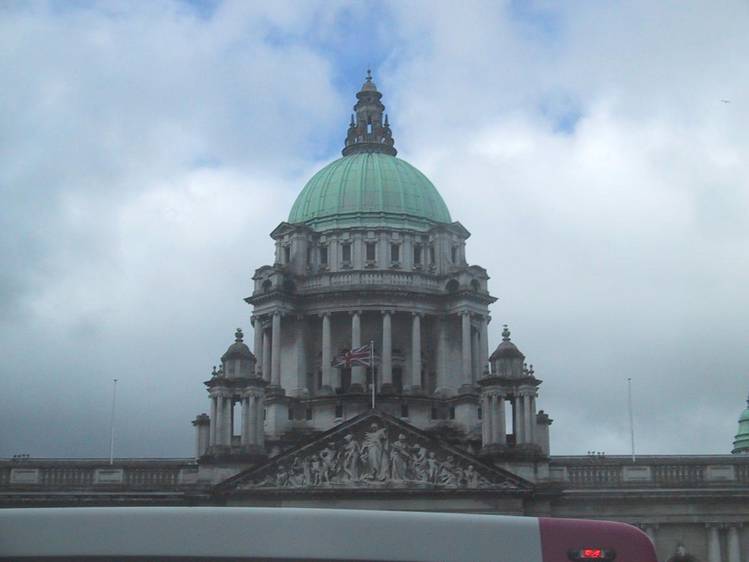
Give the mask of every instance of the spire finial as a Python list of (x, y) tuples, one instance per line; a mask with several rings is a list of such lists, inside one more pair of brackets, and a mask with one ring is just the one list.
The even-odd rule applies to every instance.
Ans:
[(241, 343), (243, 340), (243, 333), (241, 329), (242, 328), (237, 328), (235, 334), (235, 339), (237, 343)]
[(510, 341), (510, 337), (511, 333), (509, 329), (507, 324), (504, 324), (503, 327), (502, 335), (503, 341)]
[(372, 78), (371, 69), (368, 68), (367, 71), (366, 81), (368, 82), (372, 82)]

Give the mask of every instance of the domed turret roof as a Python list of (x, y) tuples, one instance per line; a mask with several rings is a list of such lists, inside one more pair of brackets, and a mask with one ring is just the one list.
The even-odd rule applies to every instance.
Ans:
[(233, 359), (250, 359), (254, 357), (247, 345), (243, 343), (243, 335), (242, 331), (239, 327), (235, 333), (235, 342), (229, 346), (227, 350), (221, 358), (222, 361)]
[(368, 70), (367, 79), (358, 93), (341, 158), (327, 165), (310, 179), (298, 197), (291, 210), (288, 222), (305, 224), (318, 231), (334, 228), (361, 227), (385, 227), (427, 230), (437, 224), (452, 222), (448, 209), (438, 191), (425, 175), (406, 161), (398, 159), (385, 107), (381, 102), (382, 95), (377, 89)]
[(388, 154), (364, 152), (343, 157), (326, 166), (311, 178), (298, 197), (291, 210), (289, 217), (289, 223), (304, 223), (316, 230), (355, 226), (409, 228), (425, 231), (438, 223), (451, 223), (451, 218), (447, 207), (437, 190), (425, 175), (405, 161)]
[(524, 359), (524, 355), (510, 339), (510, 331), (507, 325), (504, 325), (502, 335), (503, 339), (502, 341), (491, 355), (490, 359), (510, 359), (515, 358)]
[(738, 431), (735, 437), (733, 453), (740, 453), (749, 454), (749, 398), (747, 401), (747, 408), (740, 414)]

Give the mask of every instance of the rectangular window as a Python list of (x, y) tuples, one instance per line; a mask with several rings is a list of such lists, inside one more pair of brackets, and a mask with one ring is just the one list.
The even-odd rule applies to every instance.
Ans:
[(415, 245), (414, 248), (413, 261), (414, 265), (421, 265), (422, 261), (422, 247), (419, 245)]
[(288, 420), (294, 420), (294, 412), (293, 407), (289, 407), (288, 410)]
[(312, 409), (311, 407), (307, 407), (305, 413), (305, 418), (307, 421), (312, 420)]
[(290, 262), (290, 246), (285, 246), (284, 249), (284, 263), (287, 264)]
[(432, 406), (430, 416), (432, 420), (434, 420), (438, 418), (438, 415), (437, 408), (433, 407)]
[(458, 249), (455, 245), (451, 249), (451, 259), (452, 263), (457, 263)]
[(350, 263), (351, 261), (351, 244), (342, 244), (342, 261), (345, 263)]
[(455, 407), (450, 407), (449, 410), (449, 419), (453, 420), (454, 418), (455, 420)]
[(340, 404), (336, 404), (335, 411), (335, 417), (338, 418), (342, 418), (343, 416), (343, 405), (339, 403)]
[(433, 265), (436, 263), (436, 254), (434, 245), (429, 246), (430, 264)]
[(391, 244), (391, 262), (396, 263), (400, 261), (399, 253), (400, 247), (398, 244)]
[(400, 416), (403, 418), (408, 418), (409, 416), (409, 407), (408, 403), (402, 403), (401, 406), (401, 411)]
[(482, 409), (483, 408), (479, 407), (477, 409), (477, 416), (478, 420), (482, 420), (482, 413), (483, 415)]
[(320, 264), (323, 265), (327, 265), (328, 263), (328, 247), (326, 246), (320, 246), (319, 250), (320, 256)]
[(313, 257), (312, 252), (312, 248), (310, 247), (307, 248), (306, 262), (307, 266), (312, 265), (312, 261)]
[(375, 261), (376, 257), (376, 244), (373, 242), (370, 242), (366, 243), (366, 260), (369, 261)]

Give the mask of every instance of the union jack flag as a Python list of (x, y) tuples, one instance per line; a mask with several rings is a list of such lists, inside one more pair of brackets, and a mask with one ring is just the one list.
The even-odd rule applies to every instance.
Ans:
[(335, 367), (344, 367), (349, 368), (352, 366), (370, 366), (371, 355), (372, 353), (371, 345), (368, 344), (346, 352), (335, 358), (333, 365)]

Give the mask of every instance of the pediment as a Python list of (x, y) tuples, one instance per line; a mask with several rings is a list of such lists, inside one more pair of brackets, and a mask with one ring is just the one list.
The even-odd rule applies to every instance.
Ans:
[(309, 442), (277, 456), (263, 464), (243, 472), (218, 485), (215, 490), (223, 492), (259, 490), (387, 489), (438, 490), (486, 490), (529, 491), (534, 487), (531, 483), (509, 472), (487, 464), (474, 455), (436, 439), (411, 425), (381, 412), (369, 411), (339, 425)]

